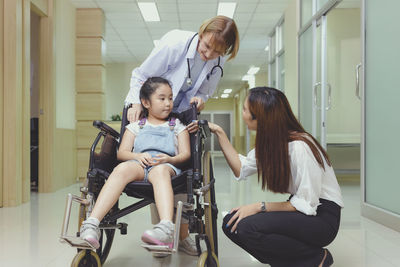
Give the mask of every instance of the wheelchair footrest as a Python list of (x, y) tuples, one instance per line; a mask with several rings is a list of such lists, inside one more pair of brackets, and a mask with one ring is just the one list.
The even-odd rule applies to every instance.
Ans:
[(60, 241), (68, 243), (70, 246), (82, 249), (86, 249), (95, 250), (95, 247), (94, 247), (87, 241), (79, 237), (73, 236), (62, 236), (64, 237), (60, 237)]
[(168, 254), (172, 254), (173, 252), (173, 248), (171, 248), (165, 245), (158, 245), (142, 244), (141, 246), (147, 250), (153, 253), (159, 253)]

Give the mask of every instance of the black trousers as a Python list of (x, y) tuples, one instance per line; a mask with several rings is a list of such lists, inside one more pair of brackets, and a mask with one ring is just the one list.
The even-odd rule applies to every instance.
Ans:
[(235, 233), (231, 233), (231, 228), (232, 224), (228, 227), (225, 226), (234, 213), (226, 215), (223, 220), (222, 228), (226, 236), (261, 262), (270, 264), (273, 267), (317, 267), (323, 259), (324, 253), (323, 248), (332, 242), (336, 236), (339, 228), (341, 208), (336, 203), (324, 199), (320, 199), (321, 204), (317, 209), (317, 216), (309, 216), (297, 211), (293, 212), (284, 212), (284, 211), (260, 213), (244, 218), (239, 222)]

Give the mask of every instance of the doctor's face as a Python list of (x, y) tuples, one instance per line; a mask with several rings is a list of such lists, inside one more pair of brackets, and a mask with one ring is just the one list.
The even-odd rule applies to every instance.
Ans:
[(216, 41), (215, 43), (213, 40), (213, 34), (211, 33), (204, 33), (200, 39), (199, 37), (199, 41), (198, 45), (197, 50), (200, 55), (201, 59), (204, 61), (211, 60), (223, 55), (223, 52), (217, 50), (215, 46)]

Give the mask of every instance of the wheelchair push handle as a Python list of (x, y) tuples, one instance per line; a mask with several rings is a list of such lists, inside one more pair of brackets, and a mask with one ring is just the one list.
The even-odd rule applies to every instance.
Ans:
[(94, 121), (93, 122), (93, 126), (97, 128), (103, 132), (107, 134), (109, 134), (116, 138), (119, 138), (119, 133), (111, 127), (109, 126), (105, 123), (101, 121), (97, 120), (96, 120)]
[(211, 134), (210, 127), (209, 129), (208, 121), (206, 120), (199, 120), (198, 123), (199, 128), (204, 138), (206, 138), (210, 136)]

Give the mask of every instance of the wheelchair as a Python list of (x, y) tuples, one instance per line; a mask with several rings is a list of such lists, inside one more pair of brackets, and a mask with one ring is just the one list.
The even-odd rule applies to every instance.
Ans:
[[(118, 164), (117, 155), (117, 150), (125, 130), (125, 126), (129, 123), (127, 119), (127, 111), (129, 107), (124, 107), (120, 134), (102, 121), (94, 121), (92, 125), (100, 130), (91, 147), (89, 165), (87, 176), (80, 190), (80, 196), (68, 193), (60, 241), (67, 243), (73, 247), (77, 248), (77, 253), (70, 266), (100, 266), (105, 262), (112, 247), (115, 231), (119, 230), (121, 235), (126, 235), (128, 224), (119, 221), (120, 218), (154, 202), (153, 186), (148, 182), (140, 181), (130, 182), (122, 192), (129, 196), (140, 200), (126, 207), (120, 208), (117, 202), (99, 224), (101, 235), (99, 241), (100, 245), (98, 249), (93, 248), (89, 243), (79, 237), (79, 230), (83, 221), (89, 216), (99, 194), (109, 175)], [(215, 196), (215, 179), (213, 173), (212, 163), (209, 151), (204, 151), (204, 144), (206, 139), (210, 134), (207, 121), (201, 119), (198, 123), (200, 129), (195, 133), (190, 134), (191, 157), (186, 167), (182, 168), (182, 173), (173, 177), (171, 183), (175, 195), (183, 193), (187, 194), (187, 203), (179, 201), (176, 209), (176, 217), (173, 248), (150, 245), (141, 245), (152, 253), (171, 254), (177, 251), (177, 245), (179, 241), (179, 229), (181, 216), (189, 220), (189, 233), (194, 233), (198, 256), (197, 266), (219, 266), (218, 255), (217, 228), (216, 224), (218, 211)], [(69, 220), (73, 201), (79, 203), (79, 212), (78, 231), (75, 236), (68, 236)], [(197, 119), (198, 113), (194, 104), (189, 109), (174, 116), (186, 125)], [(200, 242), (205, 242), (206, 251), (201, 250)], [(186, 206), (186, 211), (182, 212), (182, 206)], [(97, 147), (101, 141), (101, 149)]]

